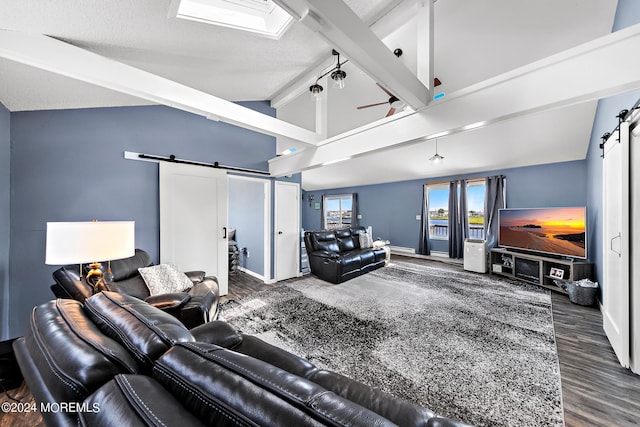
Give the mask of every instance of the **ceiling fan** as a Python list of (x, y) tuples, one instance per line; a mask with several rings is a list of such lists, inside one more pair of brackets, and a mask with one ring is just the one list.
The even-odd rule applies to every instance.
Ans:
[[(390, 108), (385, 117), (388, 117), (392, 115), (399, 109), (403, 108), (406, 104), (398, 98), (381, 85), (379, 83), (375, 83), (390, 97), (388, 101), (371, 104), (368, 105), (358, 106), (357, 109), (363, 109), (380, 105), (389, 104)], [(434, 80), (434, 87), (441, 85), (441, 81), (436, 77)]]

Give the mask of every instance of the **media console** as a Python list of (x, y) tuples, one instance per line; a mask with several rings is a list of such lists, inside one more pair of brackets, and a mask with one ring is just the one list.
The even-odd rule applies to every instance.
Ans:
[[(587, 278), (593, 281), (593, 263), (568, 259), (556, 258), (523, 253), (502, 248), (495, 248), (490, 251), (490, 262), (489, 266), (491, 274), (496, 274), (531, 283), (556, 291), (567, 293), (553, 282), (557, 279), (574, 281)], [(551, 274), (553, 269), (555, 276)]]

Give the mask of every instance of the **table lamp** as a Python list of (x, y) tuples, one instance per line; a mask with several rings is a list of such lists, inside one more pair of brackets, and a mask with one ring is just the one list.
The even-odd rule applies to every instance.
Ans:
[(92, 221), (88, 222), (47, 222), (46, 247), (45, 264), (50, 265), (80, 264), (80, 273), (82, 277), (82, 264), (89, 264), (90, 269), (86, 277), (87, 283), (92, 284), (95, 292), (99, 287), (103, 279), (100, 261), (108, 261), (110, 274), (110, 261), (134, 256), (135, 250), (135, 221)]

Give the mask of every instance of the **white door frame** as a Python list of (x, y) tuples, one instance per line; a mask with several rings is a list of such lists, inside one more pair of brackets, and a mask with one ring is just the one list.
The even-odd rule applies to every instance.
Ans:
[(271, 250), (272, 230), (271, 211), (272, 203), (271, 201), (272, 197), (271, 180), (240, 175), (228, 175), (228, 179), (257, 182), (263, 184), (264, 192), (265, 196), (264, 201), (264, 255), (263, 265), (264, 276), (260, 276), (247, 270), (243, 269), (244, 272), (260, 279), (265, 283), (272, 283), (271, 274)]
[[(274, 235), (274, 281), (279, 281), (277, 268), (279, 252), (278, 249), (278, 240), (275, 236), (278, 226), (277, 222), (279, 205), (277, 198), (278, 193), (277, 186), (295, 186), (298, 196), (300, 193), (300, 184), (296, 183), (281, 181), (275, 181), (276, 190), (275, 188), (274, 219), (274, 230), (273, 228)], [(300, 230), (300, 213), (301, 207), (299, 202), (296, 211), (296, 230), (298, 230), (298, 241), (296, 247), (296, 275), (300, 277), (300, 240), (299, 236)]]

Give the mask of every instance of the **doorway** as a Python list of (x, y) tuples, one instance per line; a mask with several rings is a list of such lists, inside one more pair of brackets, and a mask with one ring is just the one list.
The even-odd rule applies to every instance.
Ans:
[(229, 214), (228, 218), (230, 230), (235, 230), (235, 240), (239, 251), (240, 261), (239, 270), (259, 279), (266, 283), (271, 283), (271, 181), (263, 179), (243, 176), (229, 175), (229, 186), (228, 190), (229, 202), (228, 210)]

